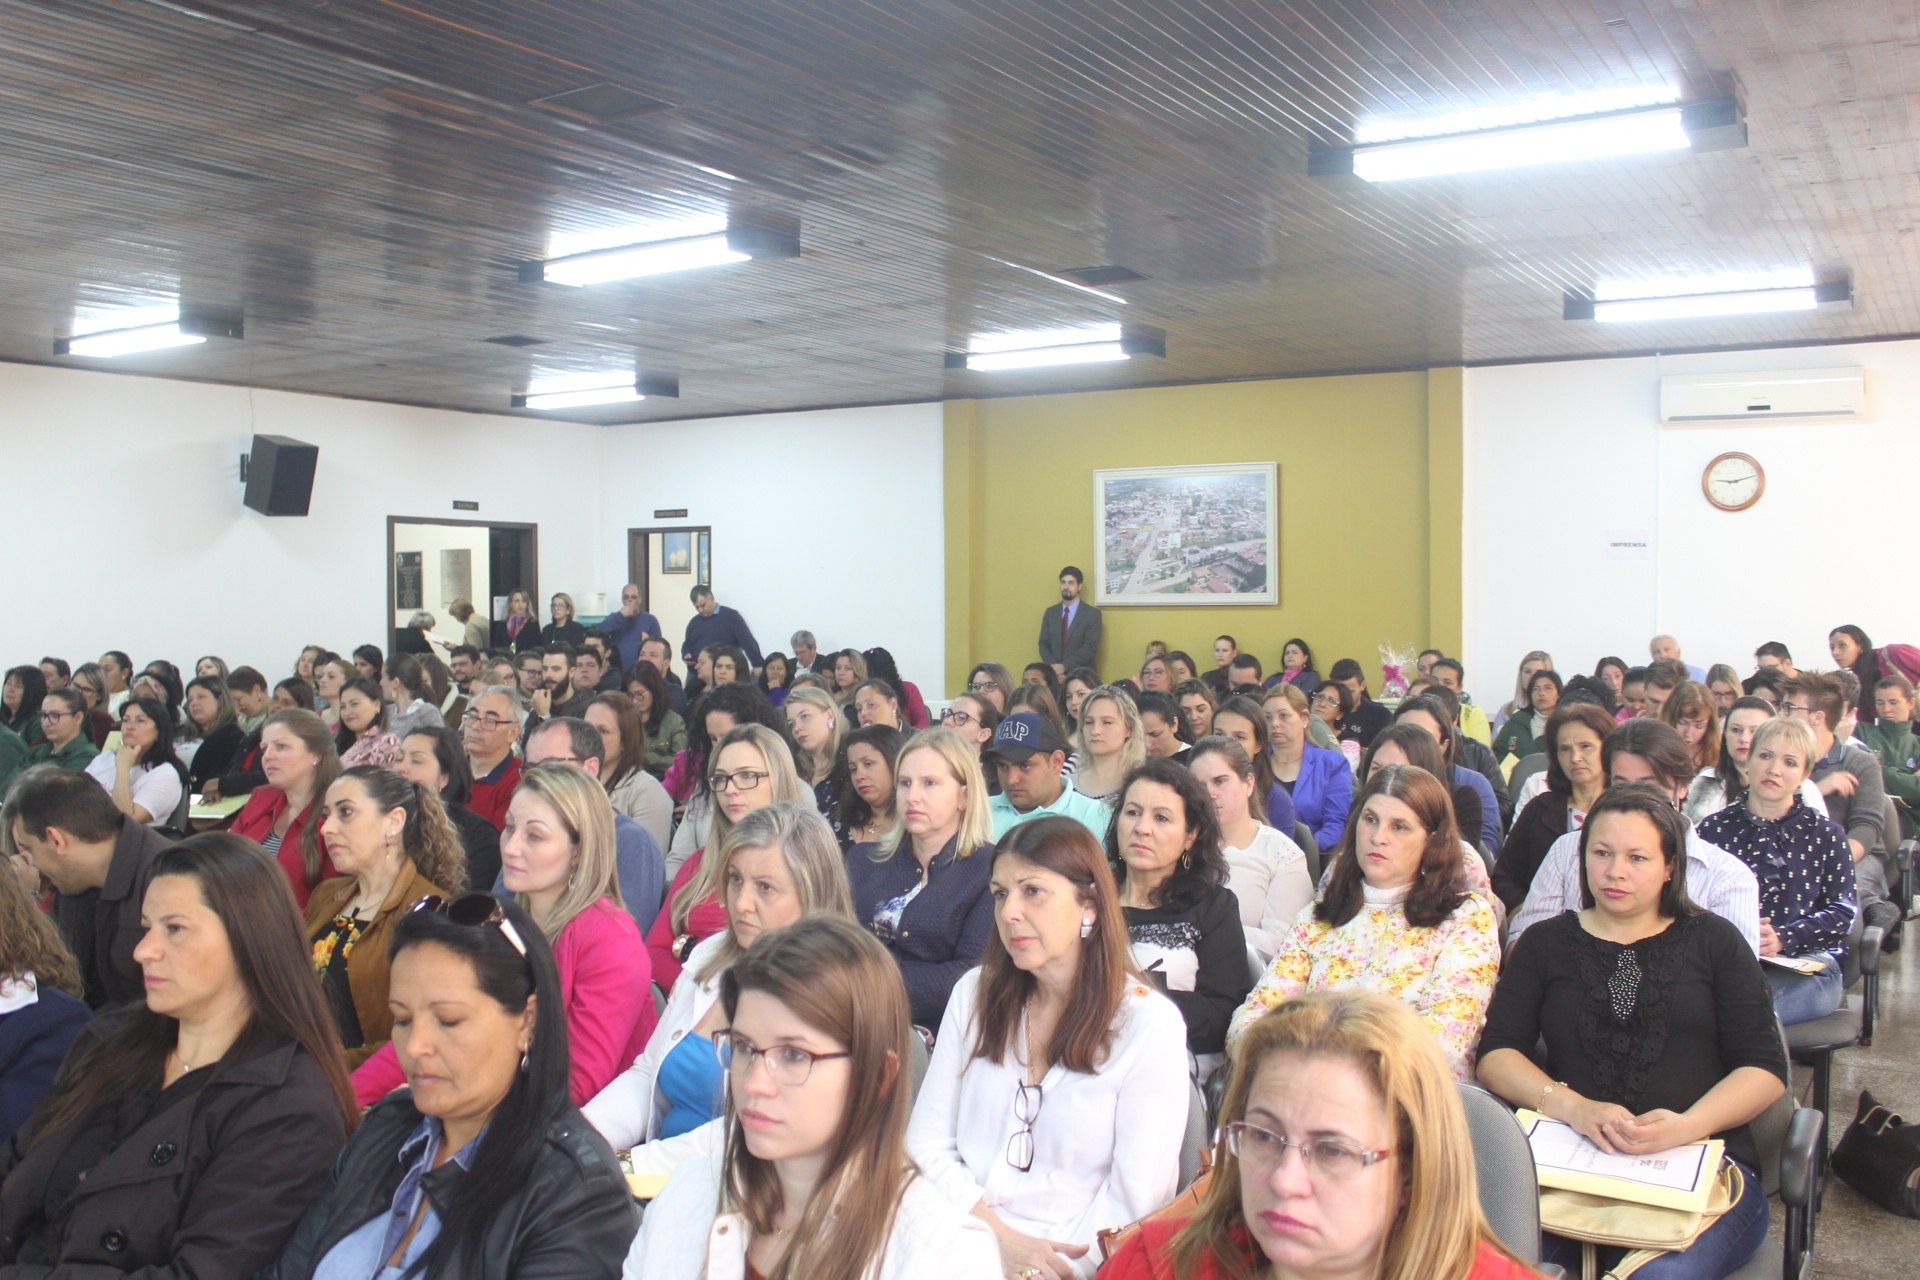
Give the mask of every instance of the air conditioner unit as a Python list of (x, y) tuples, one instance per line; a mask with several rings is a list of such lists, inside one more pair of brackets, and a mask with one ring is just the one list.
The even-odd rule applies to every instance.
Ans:
[(1661, 378), (1661, 418), (1666, 422), (1796, 418), (1857, 418), (1864, 410), (1864, 370), (1855, 367), (1756, 373), (1669, 376)]

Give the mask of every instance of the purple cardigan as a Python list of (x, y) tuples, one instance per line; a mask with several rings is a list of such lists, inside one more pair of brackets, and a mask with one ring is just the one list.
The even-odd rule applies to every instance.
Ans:
[(1353, 775), (1344, 753), (1308, 744), (1304, 748), (1299, 771), (1291, 794), (1298, 820), (1310, 827), (1319, 850), (1333, 850), (1343, 837), (1353, 797)]

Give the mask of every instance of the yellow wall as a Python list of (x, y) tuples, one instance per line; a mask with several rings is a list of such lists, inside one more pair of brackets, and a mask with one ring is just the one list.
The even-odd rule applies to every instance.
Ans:
[(1094, 574), (1092, 473), (1095, 469), (1257, 461), (1279, 463), (1279, 603), (1273, 607), (1106, 607), (1100, 671), (1111, 679), (1135, 673), (1149, 638), (1188, 650), (1207, 669), (1215, 635), (1230, 632), (1274, 670), (1285, 638), (1305, 636), (1323, 673), (1342, 655), (1361, 659), (1377, 691), (1378, 646), (1458, 648), (1460, 624), (1460, 371), (1427, 372), (1232, 383), (950, 403), (946, 412), (948, 623), (947, 694), (960, 690), (972, 662), (993, 659), (1018, 668), (1036, 659), (1040, 612), (1057, 598), (1056, 573), (1071, 562)]

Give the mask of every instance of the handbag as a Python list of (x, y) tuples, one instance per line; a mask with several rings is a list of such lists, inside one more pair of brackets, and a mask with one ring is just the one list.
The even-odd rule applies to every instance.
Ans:
[[(1703, 1210), (1695, 1211), (1664, 1208), (1556, 1188), (1540, 1189), (1541, 1229), (1583, 1243), (1582, 1280), (1624, 1280), (1666, 1251), (1685, 1250), (1737, 1202), (1744, 1191), (1744, 1177), (1737, 1163), (1724, 1160)], [(1598, 1266), (1598, 1250), (1603, 1247), (1623, 1249), (1628, 1252), (1603, 1273)]]
[(1848, 1127), (1830, 1157), (1832, 1169), (1847, 1184), (1891, 1213), (1911, 1218), (1920, 1217), (1920, 1124), (1909, 1124), (1865, 1091), (1861, 1092), (1856, 1117)]
[(1103, 1229), (1096, 1234), (1102, 1262), (1113, 1257), (1127, 1240), (1147, 1223), (1169, 1219), (1184, 1219), (1193, 1216), (1198, 1210), (1206, 1194), (1212, 1175), (1209, 1157), (1202, 1156), (1207, 1165), (1189, 1186), (1177, 1195), (1173, 1201), (1135, 1221), (1120, 1227)]

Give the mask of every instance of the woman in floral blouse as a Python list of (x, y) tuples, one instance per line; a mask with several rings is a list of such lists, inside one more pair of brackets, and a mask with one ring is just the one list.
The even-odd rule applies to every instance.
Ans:
[(1267, 972), (1233, 1018), (1228, 1037), (1229, 1054), (1248, 1026), (1273, 1008), (1303, 992), (1355, 988), (1381, 991), (1406, 1001), (1434, 1031), (1458, 1079), (1468, 1078), (1498, 971), (1499, 947), (1496, 919), (1486, 899), (1467, 890), (1458, 834), (1445, 786), (1427, 771), (1406, 764), (1376, 770), (1364, 787), (1321, 901), (1304, 910), (1282, 941)]
[(1820, 967), (1805, 973), (1770, 964), (1763, 966), (1780, 1021), (1789, 1025), (1821, 1017), (1837, 1008), (1844, 991), (1840, 963), (1857, 909), (1852, 860), (1845, 833), (1822, 808), (1810, 808), (1799, 792), (1813, 765), (1816, 752), (1812, 733), (1801, 720), (1781, 718), (1765, 722), (1754, 734), (1746, 765), (1748, 788), (1742, 801), (1704, 819), (1697, 828), (1700, 838), (1738, 857), (1757, 877), (1761, 898), (1760, 955), (1802, 958)]

